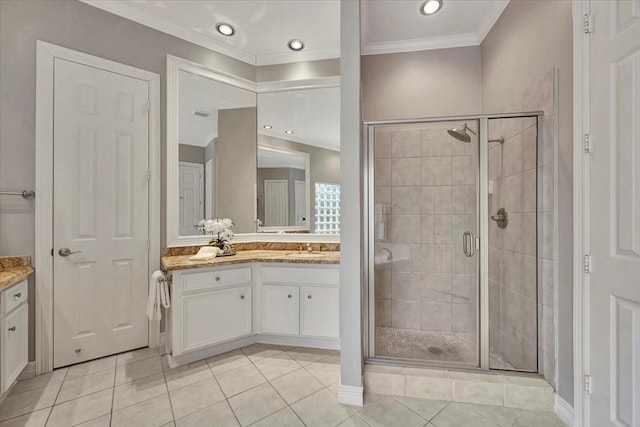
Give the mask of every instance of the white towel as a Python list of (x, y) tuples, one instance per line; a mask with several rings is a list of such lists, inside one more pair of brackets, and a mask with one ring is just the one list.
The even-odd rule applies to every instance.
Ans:
[(167, 308), (170, 307), (170, 300), (168, 288), (165, 275), (162, 271), (157, 270), (152, 275), (150, 281), (147, 308), (147, 315), (150, 320), (155, 320), (160, 321), (162, 317), (161, 307), (163, 306)]

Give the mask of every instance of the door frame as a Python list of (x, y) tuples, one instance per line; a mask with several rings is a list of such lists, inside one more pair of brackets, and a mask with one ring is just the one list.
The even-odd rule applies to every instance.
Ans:
[[(35, 282), (36, 296), (35, 355), (36, 375), (53, 371), (53, 259), (52, 255), (53, 241), (53, 179), (54, 61), (57, 58), (139, 79), (148, 82), (149, 88), (149, 200), (149, 278), (152, 272), (160, 268), (160, 79), (159, 74), (140, 69), (38, 40), (36, 44), (37, 50), (36, 79), (36, 133), (35, 137), (36, 161), (36, 180), (35, 187), (38, 198), (35, 208)], [(159, 322), (149, 321), (149, 347), (157, 347), (160, 340)]]
[[(178, 169), (180, 169), (180, 166), (196, 167), (199, 171), (200, 195), (200, 199), (201, 205), (200, 212), (203, 212), (198, 221), (206, 217), (205, 213), (206, 209), (205, 204), (206, 199), (205, 194), (205, 178), (204, 174), (205, 166), (204, 164), (196, 163), (185, 161), (178, 161)], [(180, 177), (178, 183), (178, 191), (180, 186)]]
[(574, 388), (573, 425), (586, 427), (590, 426), (589, 411), (589, 400), (584, 387), (584, 375), (590, 371), (589, 350), (590, 341), (589, 310), (589, 275), (584, 272), (584, 254), (588, 254), (590, 246), (589, 217), (589, 194), (590, 190), (588, 157), (585, 157), (585, 135), (590, 133), (589, 55), (590, 45), (589, 34), (585, 32), (585, 15), (590, 13), (590, 1), (572, 0), (573, 40), (573, 223), (573, 318)]

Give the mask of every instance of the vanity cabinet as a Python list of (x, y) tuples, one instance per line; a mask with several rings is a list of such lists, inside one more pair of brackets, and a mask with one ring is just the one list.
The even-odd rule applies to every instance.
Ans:
[(204, 348), (251, 334), (253, 330), (252, 325), (252, 276), (250, 267), (177, 271), (173, 273), (172, 284), (171, 341), (172, 352), (174, 356)]
[(260, 291), (261, 295), (259, 308), (260, 314), (260, 332), (270, 334), (277, 334), (298, 335), (308, 337), (339, 338), (339, 271), (335, 266), (325, 267), (302, 267), (298, 265), (294, 266), (263, 266), (260, 274), (261, 280)]
[(0, 395), (4, 394), (16, 380), (27, 364), (28, 358), (28, 313), (27, 296), (28, 288), (27, 281), (25, 280), (0, 292)]

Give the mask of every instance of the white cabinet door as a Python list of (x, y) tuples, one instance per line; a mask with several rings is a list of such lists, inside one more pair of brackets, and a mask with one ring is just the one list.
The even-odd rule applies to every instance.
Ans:
[(242, 287), (220, 290), (182, 296), (181, 317), (182, 332), (181, 348), (178, 352), (184, 352), (198, 349), (213, 344), (246, 335), (251, 334), (252, 330), (251, 313), (251, 286)]
[(330, 287), (301, 287), (301, 318), (300, 335), (324, 337), (339, 337), (339, 289)]
[(0, 335), (0, 347), (2, 350), (0, 357), (0, 376), (1, 380), (0, 389), (0, 394), (5, 392), (9, 387), (17, 378), (27, 364), (28, 352), (28, 305), (24, 304), (1, 320), (0, 325), (1, 330)]
[(288, 334), (299, 334), (299, 288), (296, 286), (263, 285), (260, 304), (262, 316), (261, 323), (261, 329), (263, 333)]

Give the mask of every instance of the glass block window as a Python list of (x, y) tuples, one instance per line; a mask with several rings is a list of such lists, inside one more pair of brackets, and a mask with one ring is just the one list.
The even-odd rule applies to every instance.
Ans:
[(338, 234), (340, 231), (340, 185), (327, 183), (315, 182), (315, 233), (326, 234)]

